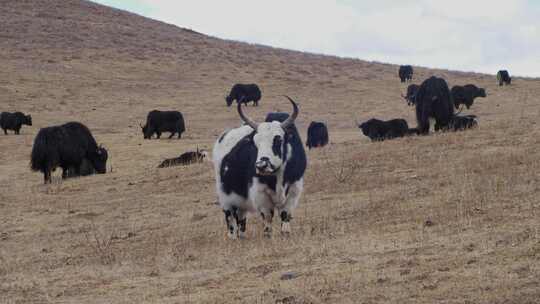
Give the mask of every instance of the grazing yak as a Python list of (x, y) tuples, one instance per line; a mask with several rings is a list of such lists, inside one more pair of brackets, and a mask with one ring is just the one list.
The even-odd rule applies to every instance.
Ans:
[(215, 172), (216, 187), (219, 203), (224, 212), (229, 238), (244, 237), (246, 229), (246, 212), (256, 212), (262, 215), (264, 223), (264, 235), (270, 237), (272, 233), (272, 220), (276, 208), (281, 220), (281, 233), (288, 234), (290, 230), (291, 213), (298, 203), (303, 189), (303, 177), (307, 163), (306, 156), (300, 136), (294, 124), (299, 112), (297, 104), (290, 98), (286, 96), (293, 106), (293, 112), (291, 116), (281, 113), (270, 113), (265, 122), (257, 123), (244, 114), (240, 103), (236, 106), (241, 119), (247, 124), (240, 127), (224, 132), (215, 143), (213, 151), (213, 160)]
[(511, 84), (511, 78), (507, 70), (499, 70), (497, 74), (497, 79), (500, 87), (504, 85), (502, 84), (509, 85)]
[(418, 132), (421, 134), (428, 134), (430, 126), (430, 118), (435, 119), (435, 131), (448, 128), (450, 122), (454, 114), (454, 106), (449, 88), (445, 80), (444, 79), (433, 76), (424, 81), (421, 85), (417, 93), (415, 100), (416, 117), (418, 124)]
[(391, 139), (401, 137), (418, 133), (416, 129), (409, 129), (407, 122), (403, 119), (395, 119), (384, 121), (378, 119), (372, 118), (367, 121), (360, 124), (358, 126), (362, 131), (363, 134), (368, 137), (373, 141), (381, 141), (387, 139)]
[(450, 129), (454, 131), (458, 131), (476, 127), (478, 124), (476, 120), (477, 116), (475, 115), (456, 115), (452, 117), (452, 118), (449, 125)]
[(323, 147), (327, 145), (329, 140), (328, 131), (327, 127), (324, 123), (320, 122), (312, 121), (308, 127), (306, 145), (309, 149), (319, 147)]
[(163, 132), (171, 132), (169, 139), (173, 137), (177, 133), (180, 140), (182, 134), (185, 130), (185, 125), (183, 116), (180, 112), (176, 111), (162, 111), (154, 110), (148, 113), (146, 123), (144, 126), (140, 125), (142, 130), (144, 139), (151, 139), (151, 138), (155, 132), (158, 140)]
[(91, 175), (96, 174), (96, 171), (92, 163), (86, 158), (84, 158), (81, 163), (79, 167), (71, 167), (67, 169), (67, 172), (63, 178), (70, 178), (82, 176), (87, 176)]
[(408, 106), (409, 104), (410, 106), (415, 104), (415, 101), (416, 95), (420, 87), (420, 86), (416, 84), (412, 84), (408, 86), (406, 96), (402, 96), (407, 102)]
[(70, 122), (63, 125), (44, 128), (40, 129), (34, 141), (31, 156), (31, 169), (34, 171), (41, 171), (44, 175), (44, 183), (51, 183), (51, 172), (58, 167), (62, 167), (62, 178), (81, 175), (81, 169), (87, 173), (89, 163), (84, 163), (86, 158), (96, 172), (101, 174), (106, 173), (106, 165), (108, 154), (106, 149), (98, 145), (88, 128), (84, 125), (78, 122)]
[(177, 157), (173, 158), (165, 159), (157, 168), (164, 168), (174, 166), (185, 165), (189, 165), (195, 163), (201, 163), (207, 157), (207, 153), (205, 150), (201, 150), (197, 149), (196, 151), (189, 151), (184, 153)]
[(2, 112), (0, 115), (0, 128), (2, 128), (6, 136), (8, 134), (6, 130), (13, 130), (16, 134), (20, 134), (20, 130), (23, 124), (24, 125), (32, 126), (32, 120), (31, 115), (25, 115), (24, 113), (20, 112), (11, 113), (7, 112)]
[(261, 92), (257, 84), (235, 84), (232, 88), (229, 94), (225, 98), (227, 106), (231, 106), (232, 102), (235, 100), (239, 103), (244, 103), (247, 105), (248, 102), (253, 102), (254, 106), (258, 106), (258, 103), (261, 98)]
[(454, 103), (455, 108), (458, 109), (460, 104), (464, 104), (468, 110), (472, 105), (475, 98), (480, 97), (486, 97), (486, 93), (484, 88), (479, 88), (472, 84), (468, 84), (464, 86), (456, 86), (452, 87), (451, 91), (451, 95)]
[(398, 75), (402, 83), (408, 81), (412, 80), (413, 74), (413, 67), (410, 65), (403, 65), (399, 67)]

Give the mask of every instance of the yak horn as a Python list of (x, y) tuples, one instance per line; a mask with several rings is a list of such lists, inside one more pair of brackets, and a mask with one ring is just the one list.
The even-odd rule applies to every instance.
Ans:
[(293, 111), (292, 115), (287, 118), (282, 124), (281, 122), (281, 127), (284, 129), (288, 128), (290, 125), (294, 124), (295, 120), (297, 117), (299, 113), (299, 110), (297, 105), (289, 96), (285, 95), (282, 95), (285, 97), (290, 101), (293, 107)]
[(243, 113), (242, 108), (242, 103), (240, 102), (238, 102), (237, 107), (238, 112), (241, 118), (244, 122), (255, 130), (259, 129), (258, 128), (258, 124), (256, 123)]

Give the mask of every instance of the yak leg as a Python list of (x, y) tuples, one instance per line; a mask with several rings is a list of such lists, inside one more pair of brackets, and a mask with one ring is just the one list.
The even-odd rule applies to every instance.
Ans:
[(290, 221), (292, 218), (292, 210), (297, 206), (302, 192), (303, 186), (303, 178), (289, 186), (288, 193), (286, 197), (285, 201), (283, 205), (278, 207), (279, 214), (281, 219), (281, 233), (286, 235), (290, 234), (291, 230), (290, 225)]
[(245, 236), (247, 220), (246, 215), (246, 211), (235, 208), (234, 213), (234, 217), (236, 221), (238, 229), (238, 234), (239, 238), (244, 238)]
[(160, 131), (156, 131), (157, 139), (160, 139), (161, 133)]
[(14, 130), (16, 135), (19, 135), (20, 133), (20, 131), (21, 127), (17, 127), (19, 128), (15, 128), (15, 130)]
[(44, 184), (50, 183), (49, 184), (52, 182), (51, 173), (50, 169), (48, 168), (47, 167), (44, 171)]
[(225, 215), (225, 219), (227, 227), (228, 233), (229, 238), (234, 239), (238, 238), (237, 237), (237, 224), (234, 217), (234, 209), (226, 209), (228, 210), (223, 210), (223, 211)]
[(174, 131), (172, 131), (170, 136), (168, 138), (170, 139), (174, 136), (176, 132)]
[(261, 216), (263, 220), (264, 224), (264, 236), (270, 238), (272, 234), (272, 224), (274, 213), (274, 209), (264, 208), (261, 211)]
[(7, 130), (8, 129), (3, 128), (3, 130), (6, 136), (7, 134), (8, 136)]

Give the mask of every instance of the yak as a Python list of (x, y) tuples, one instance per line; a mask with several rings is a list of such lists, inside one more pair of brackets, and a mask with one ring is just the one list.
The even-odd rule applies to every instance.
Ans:
[(227, 106), (230, 107), (233, 101), (235, 100), (239, 103), (243, 103), (247, 105), (248, 102), (253, 102), (253, 106), (258, 106), (258, 103), (261, 98), (261, 90), (257, 84), (235, 84), (231, 89), (229, 94), (225, 98)]
[(16, 112), (12, 113), (8, 112), (2, 112), (0, 115), (0, 128), (2, 128), (6, 136), (8, 134), (6, 130), (13, 130), (16, 134), (20, 134), (20, 130), (23, 124), (24, 125), (32, 126), (32, 119), (31, 115), (26, 115), (21, 112)]
[(452, 87), (451, 91), (451, 95), (454, 103), (455, 108), (458, 109), (461, 104), (465, 105), (468, 110), (473, 104), (475, 98), (479, 97), (483, 97), (483, 98), (487, 96), (484, 88), (479, 88), (472, 84), (468, 84), (464, 86), (456, 86)]
[(512, 80), (507, 70), (499, 70), (497, 74), (497, 78), (499, 85), (499, 86), (503, 86), (503, 84), (508, 85), (510, 85)]
[(413, 67), (410, 65), (403, 65), (399, 67), (398, 75), (402, 83), (412, 80), (413, 74)]
[(449, 125), (450, 129), (454, 131), (458, 131), (473, 128), (477, 126), (478, 124), (476, 120), (477, 116), (475, 115), (457, 115), (453, 116)]
[(381, 141), (387, 139), (391, 139), (418, 133), (416, 129), (409, 129), (407, 122), (403, 119), (395, 119), (384, 121), (374, 118), (367, 121), (360, 124), (358, 126), (362, 131), (363, 134), (368, 137), (373, 141)]
[(445, 80), (434, 76), (432, 76), (424, 81), (420, 86), (415, 99), (415, 103), (416, 117), (418, 125), (418, 132), (421, 134), (428, 134), (430, 126), (430, 118), (435, 119), (435, 131), (448, 128), (450, 122), (454, 114), (454, 106), (449, 88)]
[(328, 131), (327, 127), (324, 123), (320, 122), (312, 121), (308, 127), (306, 145), (309, 149), (319, 147), (323, 147), (327, 145), (329, 140)]
[(77, 122), (70, 122), (63, 125), (42, 128), (35, 137), (31, 154), (31, 169), (34, 171), (41, 171), (44, 175), (44, 183), (51, 183), (51, 172), (58, 167), (62, 167), (62, 178), (81, 175), (81, 169), (85, 170), (85, 159), (88, 161), (96, 172), (102, 174), (106, 173), (106, 164), (108, 157), (108, 153), (106, 149), (97, 145), (96, 141), (87, 127), (81, 123)]
[(241, 104), (237, 104), (237, 110), (240, 117), (246, 124), (234, 129), (226, 131), (217, 139), (212, 153), (216, 180), (216, 189), (219, 203), (224, 213), (229, 238), (245, 237), (247, 221), (247, 213), (251, 212), (260, 214), (264, 222), (264, 234), (269, 238), (272, 234), (272, 224), (275, 210), (281, 219), (281, 233), (290, 234), (290, 222), (292, 218), (292, 213), (297, 205), (303, 190), (303, 177), (307, 164), (307, 160), (302, 141), (294, 123), (299, 114), (299, 109), (297, 105), (291, 98), (287, 97), (293, 106), (293, 112), (290, 116), (286, 113), (272, 113), (267, 116), (265, 122), (257, 123), (243, 113)]
[(407, 91), (406, 96), (402, 96), (407, 102), (408, 105), (414, 105), (415, 103), (415, 101), (416, 95), (420, 87), (420, 86), (416, 84), (412, 84), (407, 87)]
[(190, 164), (203, 162), (203, 161), (207, 156), (207, 152), (204, 150), (199, 150), (198, 147), (196, 151), (189, 151), (184, 153), (177, 157), (173, 158), (165, 159), (157, 168), (164, 168), (173, 166), (184, 165), (190, 165)]
[(155, 132), (158, 140), (163, 132), (171, 132), (169, 139), (173, 137), (177, 133), (180, 140), (182, 134), (185, 130), (185, 126), (184, 119), (182, 113), (175, 111), (163, 111), (153, 110), (148, 113), (146, 123), (143, 127), (140, 123), (144, 139), (151, 139), (151, 138)]

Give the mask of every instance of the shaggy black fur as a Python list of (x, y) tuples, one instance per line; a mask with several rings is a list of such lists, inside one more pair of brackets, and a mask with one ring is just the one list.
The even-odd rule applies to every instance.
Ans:
[(25, 115), (24, 113), (20, 112), (11, 113), (7, 112), (2, 112), (0, 115), (0, 126), (3, 130), (6, 136), (8, 134), (6, 130), (13, 130), (16, 134), (20, 134), (20, 130), (23, 124), (31, 126), (32, 124), (32, 120), (31, 115)]
[(414, 105), (415, 103), (415, 101), (416, 95), (420, 87), (420, 86), (416, 84), (412, 84), (408, 86), (406, 96), (402, 96), (407, 102), (408, 105)]
[(409, 65), (404, 65), (400, 66), (398, 73), (400, 79), (402, 83), (408, 81), (412, 80), (413, 74), (413, 67)]
[(476, 120), (477, 116), (475, 115), (455, 115), (452, 119), (449, 126), (450, 126), (451, 130), (456, 131), (458, 131), (476, 127), (478, 124)]
[(171, 132), (169, 138), (172, 138), (177, 133), (180, 140), (182, 134), (185, 130), (185, 126), (184, 119), (182, 113), (175, 111), (162, 111), (154, 110), (149, 112), (147, 116), (146, 124), (141, 127), (143, 134), (144, 139), (149, 139), (153, 136), (154, 132), (159, 140), (162, 132)]
[[(35, 138), (31, 154), (31, 169), (34, 171), (41, 171), (44, 175), (44, 179), (45, 183), (51, 183), (51, 172), (58, 167), (62, 167), (62, 177), (66, 179), (69, 175), (74, 176), (81, 175), (80, 171), (85, 159), (91, 163), (95, 171), (101, 174), (106, 173), (106, 163), (108, 156), (107, 149), (98, 146), (94, 138), (88, 128), (79, 122), (71, 122), (63, 125), (44, 128), (40, 130)], [(68, 174), (68, 170), (72, 170), (75, 172)]]
[(232, 88), (228, 96), (225, 97), (226, 102), (227, 106), (231, 106), (232, 102), (235, 100), (240, 103), (244, 103), (247, 105), (248, 102), (253, 102), (254, 106), (258, 106), (258, 103), (261, 98), (261, 92), (259, 87), (255, 84), (235, 84)]
[(407, 122), (403, 119), (395, 119), (384, 121), (377, 119), (373, 118), (365, 122), (364, 122), (358, 126), (362, 131), (363, 134), (368, 137), (373, 141), (383, 141), (381, 140), (396, 138), (418, 133), (416, 129), (409, 129)]
[(307, 133), (307, 138), (306, 145), (309, 149), (317, 147), (322, 147), (327, 145), (329, 140), (328, 131), (325, 123), (312, 121), (309, 126)]
[(447, 128), (454, 114), (454, 106), (448, 86), (444, 79), (433, 76), (424, 81), (421, 85), (416, 96), (416, 115), (418, 126), (418, 132), (421, 134), (429, 134), (430, 123), (429, 120), (431, 118), (435, 119), (435, 129), (436, 131)]
[(511, 84), (511, 78), (507, 70), (499, 70), (497, 74), (497, 79), (500, 87), (504, 85), (502, 84), (509, 85)]
[(479, 88), (472, 84), (468, 84), (464, 86), (456, 86), (452, 87), (451, 92), (455, 108), (458, 109), (461, 104), (465, 105), (468, 110), (473, 104), (475, 98), (480, 97), (485, 97), (487, 96), (484, 88)]

